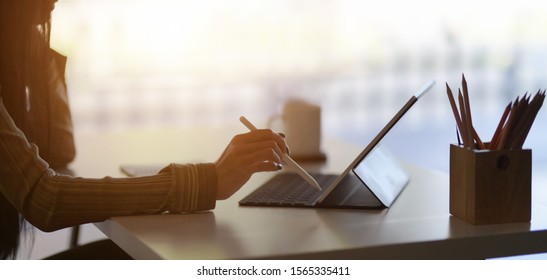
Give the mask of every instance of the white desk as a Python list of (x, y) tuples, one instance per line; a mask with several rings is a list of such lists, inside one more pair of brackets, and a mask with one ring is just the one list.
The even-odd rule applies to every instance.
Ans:
[[(188, 214), (118, 217), (96, 224), (98, 228), (136, 259), (481, 259), (493, 257), (542, 252), (547, 251), (547, 208), (533, 199), (532, 221), (527, 223), (473, 226), (451, 216), (448, 210), (448, 175), (408, 165), (412, 180), (391, 208), (381, 211), (239, 207), (237, 201), (274, 175), (270, 173), (256, 174), (238, 193), (228, 200), (217, 203), (217, 208), (212, 211)], [(182, 160), (185, 154), (190, 161), (200, 160), (209, 161), (215, 160), (231, 137), (212, 137), (215, 133), (204, 130), (190, 133), (184, 132), (116, 133), (97, 135), (82, 135), (77, 138), (81, 153), (73, 167), (77, 174), (87, 176), (119, 175), (118, 168), (121, 163), (145, 163)], [(327, 172), (340, 171), (361, 149), (333, 141), (328, 144), (328, 161), (323, 165), (310, 168)], [(109, 159), (104, 165), (96, 166), (101, 156)], [(224, 135), (245, 132), (245, 129), (234, 129)], [(202, 139), (215, 139), (203, 144)], [(99, 151), (85, 148), (100, 147)], [(184, 146), (177, 146), (178, 143), (188, 143)]]

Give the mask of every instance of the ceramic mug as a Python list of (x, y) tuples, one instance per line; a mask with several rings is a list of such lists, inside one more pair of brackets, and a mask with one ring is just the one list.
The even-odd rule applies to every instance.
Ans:
[(285, 139), (290, 150), (290, 155), (294, 160), (303, 161), (324, 160), (325, 156), (321, 151), (321, 107), (317, 105), (301, 100), (294, 99), (288, 101), (284, 104), (280, 114), (270, 118), (268, 126), (274, 130), (283, 132), (286, 137)]

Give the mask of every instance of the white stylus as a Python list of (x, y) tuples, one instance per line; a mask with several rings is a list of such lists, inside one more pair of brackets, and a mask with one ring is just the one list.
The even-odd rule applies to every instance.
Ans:
[[(306, 180), (306, 181), (319, 190), (321, 190), (321, 187), (315, 179), (309, 174), (291, 158), (286, 154), (282, 154), (282, 160), (288, 165), (294, 168), (300, 176)], [(252, 131), (257, 129), (252, 123), (245, 118), (246, 117), (241, 116), (239, 120), (242, 123), (250, 130)]]

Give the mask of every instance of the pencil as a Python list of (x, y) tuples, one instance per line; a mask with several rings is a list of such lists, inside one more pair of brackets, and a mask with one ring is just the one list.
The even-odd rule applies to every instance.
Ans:
[(458, 142), (459, 140), (459, 134), (463, 134), (462, 122), (460, 118), (459, 114), (454, 98), (453, 94), (448, 84), (449, 83), (446, 83), (447, 97), (448, 95), (449, 102), (453, 112), (457, 127), (457, 131), (459, 131), (458, 138)]
[(529, 112), (529, 97), (526, 93), (521, 99), (517, 108), (515, 112), (515, 118), (512, 124), (511, 128), (508, 132), (507, 140), (505, 146), (505, 147), (509, 149), (513, 149), (514, 143), (516, 139), (519, 132), (524, 128), (527, 121), (528, 116)]
[(547, 89), (542, 90), (540, 89), (533, 96), (527, 92), (521, 97), (519, 96), (513, 101), (506, 106), (489, 143), (484, 143), (477, 132), (474, 127), (467, 82), (462, 72), (462, 90), (458, 89), (457, 103), (453, 94), (447, 82), (446, 85), (447, 95), (457, 125), (456, 134), (458, 138), (458, 144), (463, 146), (467, 148), (478, 149), (500, 150), (505, 149), (522, 149), (524, 143), (537, 116), (539, 111), (542, 106), (546, 96)]
[(473, 133), (473, 137), (479, 147), (479, 149), (484, 149), (486, 148), (484, 143), (482, 141), (480, 137), (474, 127), (471, 127)]
[(459, 103), (460, 107), (460, 113), (461, 115), (463, 128), (462, 135), (464, 139), (464, 146), (468, 148), (474, 148), (472, 131), (471, 131), (467, 117), (466, 109), (461, 91), (459, 91), (458, 98)]
[(505, 149), (506, 147), (506, 143), (514, 122), (516, 113), (519, 106), (519, 97), (517, 97), (509, 113), (508, 119), (506, 123), (502, 129), (500, 136), (500, 140), (498, 144), (497, 149)]
[(518, 146), (518, 144), (525, 133), (528, 125), (528, 123), (531, 119), (533, 114), (533, 104), (529, 104), (529, 98), (525, 94), (521, 101), (519, 105), (518, 111), (516, 112), (517, 116), (515, 123), (514, 121), (513, 129), (509, 132), (511, 132), (508, 137), (508, 141), (506, 146), (511, 149), (516, 149)]
[(523, 145), (539, 111), (543, 103), (545, 96), (541, 91), (538, 91), (530, 103), (527, 110), (526, 114), (523, 118), (524, 120), (519, 128), (519, 130), (514, 139), (511, 146), (513, 149), (522, 148)]
[(467, 122), (468, 127), (472, 134), (471, 135), (472, 141), (471, 145), (474, 146), (473, 143), (473, 138), (477, 143), (480, 149), (485, 149), (485, 147), (483, 143), (475, 129), (473, 125), (471, 109), (468, 90), (467, 83), (464, 75), (462, 72), (462, 85), (465, 107)]
[(463, 94), (465, 109), (466, 118), (470, 129), (471, 127), (472, 129), (472, 116), (471, 111), (469, 98), (467, 86), (467, 83), (463, 74), (462, 75), (462, 84)]
[(490, 149), (494, 149), (493, 150), (497, 149), (497, 145), (500, 139), (500, 137), (501, 131), (506, 121), (510, 111), (512, 107), (512, 102), (510, 102), (505, 109), (494, 133), (490, 142)]

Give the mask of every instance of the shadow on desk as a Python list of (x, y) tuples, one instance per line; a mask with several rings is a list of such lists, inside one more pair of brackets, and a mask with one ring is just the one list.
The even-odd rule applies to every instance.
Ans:
[[(349, 211), (338, 216), (330, 214), (326, 215), (318, 211), (318, 216), (341, 242), (348, 245), (348, 249), (338, 251), (318, 252), (311, 254), (302, 254), (295, 258), (291, 256), (279, 256), (274, 259), (341, 259), (386, 260), (456, 260), (485, 259), (516, 255), (525, 250), (532, 254), (545, 252), (547, 248), (546, 231), (537, 231), (529, 235), (530, 223), (524, 223), (514, 224), (510, 232), (505, 234), (481, 236), (484, 231), (451, 215), (448, 221), (450, 238), (444, 240), (427, 241), (403, 244), (393, 244), (390, 236), (401, 233), (386, 232), (390, 226), (373, 226), (367, 227), (356, 220), (354, 224), (355, 230), (351, 230), (347, 223), (339, 219), (354, 219), (353, 214)], [(366, 243), (366, 239), (381, 239), (384, 234), (387, 242), (383, 245), (370, 246), (365, 249), (349, 248), (354, 242)], [(503, 225), (489, 225), (492, 232), (503, 233), (507, 227)], [(384, 210), (362, 213), (366, 215), (377, 215), (382, 218), (390, 210)], [(518, 243), (518, 249), (506, 244)], [(476, 248), (482, 248), (482, 253), (477, 254)]]
[[(242, 243), (232, 234), (231, 225), (217, 220), (213, 211), (205, 211), (203, 212), (172, 214), (156, 215), (133, 217), (124, 217), (124, 229), (130, 231), (139, 231), (144, 227), (148, 228), (147, 234), (140, 236), (139, 240), (118, 240), (119, 245), (125, 248), (128, 253), (138, 259), (180, 259), (181, 253), (186, 256), (191, 256), (194, 260), (211, 259), (211, 256), (219, 256), (219, 258), (232, 254), (243, 255), (246, 249)], [(155, 244), (153, 251), (146, 252), (134, 246), (130, 246), (134, 242), (139, 242)], [(160, 229), (165, 228), (165, 225), (170, 225), (169, 233), (162, 232)], [(145, 227), (143, 226), (142, 219), (146, 219)], [(150, 257), (154, 255), (158, 257)]]

